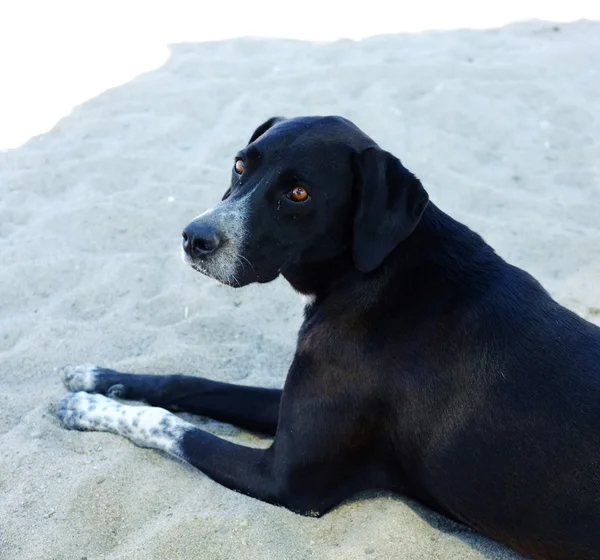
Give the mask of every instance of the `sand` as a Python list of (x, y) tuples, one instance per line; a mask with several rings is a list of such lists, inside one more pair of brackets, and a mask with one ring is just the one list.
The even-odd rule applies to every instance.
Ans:
[[(398, 496), (375, 494), (345, 504), (320, 520), (308, 519), (227, 490), (186, 465), (107, 433), (81, 433), (64, 430), (52, 414), (52, 406), (64, 392), (54, 368), (66, 363), (96, 363), (125, 371), (196, 374), (223, 380), (270, 386), (282, 385), (301, 318), (302, 300), (282, 281), (235, 291), (193, 272), (179, 261), (180, 232), (189, 219), (216, 202), (226, 188), (232, 156), (259, 123), (270, 115), (341, 114), (353, 120), (420, 176), (437, 205), (480, 232), (504, 257), (534, 274), (558, 300), (594, 322), (600, 321), (600, 23), (582, 22), (556, 27), (551, 23), (531, 22), (489, 31), (459, 31), (380, 36), (359, 42), (346, 40), (329, 43), (250, 39), (173, 45), (166, 64), (79, 106), (49, 132), (0, 155), (0, 556), (1, 560), (76, 559), (503, 559), (519, 556)], [(202, 418), (195, 421), (210, 431), (247, 445), (267, 445), (269, 441)]]

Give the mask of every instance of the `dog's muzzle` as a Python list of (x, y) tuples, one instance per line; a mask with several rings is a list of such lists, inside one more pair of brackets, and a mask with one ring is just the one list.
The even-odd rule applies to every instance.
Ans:
[(247, 225), (247, 201), (243, 199), (233, 203), (229, 200), (221, 203), (193, 219), (184, 229), (182, 233), (182, 253), (183, 261), (197, 271), (228, 285), (240, 285), (240, 274), (244, 273), (245, 262), (252, 268), (247, 259), (243, 257), (242, 253), (246, 237)]

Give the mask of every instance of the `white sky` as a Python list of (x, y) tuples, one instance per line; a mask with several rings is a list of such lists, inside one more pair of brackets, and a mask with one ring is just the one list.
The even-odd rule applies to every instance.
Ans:
[(160, 0), (0, 0), (0, 149), (17, 147), (31, 137), (48, 130), (75, 106), (111, 87), (127, 82), (135, 76), (163, 64), (168, 56), (167, 44), (185, 41), (203, 41), (245, 36), (280, 37), (311, 40), (359, 39), (377, 34), (442, 29), (497, 27), (509, 23), (533, 18), (567, 23), (582, 18), (600, 20), (600, 0), (477, 0), (386, 0), (331, 0), (243, 0)]

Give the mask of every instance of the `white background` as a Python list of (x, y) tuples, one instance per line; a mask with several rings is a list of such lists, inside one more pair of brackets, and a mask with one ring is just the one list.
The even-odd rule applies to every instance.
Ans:
[(583, 18), (600, 20), (600, 2), (592, 0), (543, 1), (531, 0), (495, 2), (460, 0), (420, 0), (409, 2), (370, 0), (358, 2), (316, 1), (293, 2), (265, 0), (225, 1), (218, 2), (174, 0), (165, 1), (58, 0), (0, 0), (0, 149), (17, 147), (32, 136), (45, 132), (76, 105), (163, 63), (168, 56), (167, 44), (184, 41), (207, 41), (243, 36), (277, 37), (311, 40), (359, 39), (377, 34), (442, 29), (497, 27), (509, 23), (533, 18), (564, 22)]

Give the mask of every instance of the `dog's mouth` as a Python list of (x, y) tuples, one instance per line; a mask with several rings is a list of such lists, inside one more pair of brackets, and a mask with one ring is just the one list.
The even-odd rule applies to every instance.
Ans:
[(242, 285), (238, 277), (238, 267), (233, 264), (228, 258), (224, 258), (218, 254), (211, 255), (210, 257), (199, 259), (193, 258), (182, 250), (181, 254), (183, 262), (189, 266), (194, 270), (225, 285), (232, 287), (241, 287)]
[(196, 263), (190, 263), (190, 266), (195, 270), (205, 275), (209, 276), (209, 275), (205, 268)]

